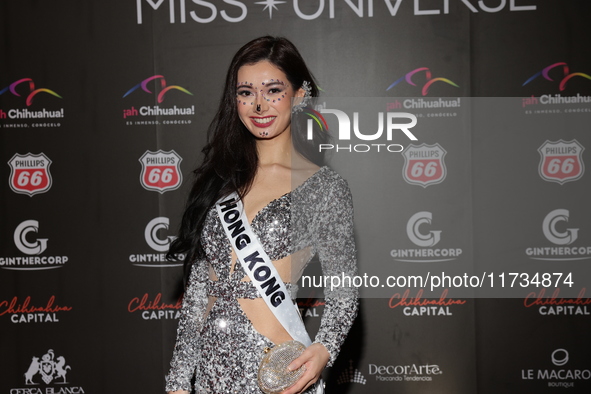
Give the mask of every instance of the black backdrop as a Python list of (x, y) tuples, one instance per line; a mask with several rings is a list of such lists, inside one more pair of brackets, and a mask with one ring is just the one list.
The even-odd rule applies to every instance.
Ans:
[[(181, 268), (162, 260), (162, 250), (178, 226), (193, 167), (198, 164), (207, 126), (217, 106), (227, 66), (234, 52), (248, 40), (266, 34), (287, 36), (298, 46), (327, 97), (491, 97), (535, 97), (540, 101), (530, 107), (539, 124), (556, 124), (557, 118), (547, 110), (589, 109), (591, 92), (588, 18), (591, 7), (587, 1), (529, 0), (345, 0), (231, 1), (137, 0), (91, 2), (22, 0), (1, 2), (0, 115), (1, 195), (0, 248), (0, 393), (161, 393), (174, 340), (181, 289)], [(522, 298), (459, 299), (429, 315), (395, 303), (396, 298), (362, 298), (360, 315), (336, 365), (326, 373), (330, 393), (462, 393), (589, 392), (591, 363), (588, 354), (589, 308), (586, 298), (555, 298), (556, 305), (544, 305), (525, 293)], [(417, 210), (456, 213), (472, 228), (468, 235), (452, 224), (444, 230), (465, 246), (465, 263), (520, 267), (527, 258), (523, 252), (528, 246), (552, 246), (539, 229), (545, 215), (556, 209), (570, 210), (569, 227), (579, 228), (577, 246), (591, 245), (590, 183), (583, 164), (577, 179), (544, 179), (538, 168), (540, 146), (546, 141), (576, 141), (584, 147), (591, 146), (588, 127), (523, 130), (504, 123), (501, 115), (485, 129), (471, 131), (465, 139), (442, 132), (417, 143), (440, 144), (448, 149), (450, 174), (445, 183), (426, 187), (409, 184), (399, 174), (393, 186), (407, 191), (408, 204), (397, 204), (403, 235), (407, 219)], [(311, 328), (317, 326), (322, 306), (302, 298)], [(453, 157), (464, 157), (468, 178), (453, 178)], [(577, 104), (543, 104), (557, 95), (582, 97)], [(469, 194), (469, 207), (451, 201), (458, 185)], [(406, 73), (426, 67), (415, 75), (416, 87), (404, 81), (387, 89)], [(424, 96), (421, 87), (431, 78), (445, 78), (453, 83), (435, 82)], [(383, 248), (406, 248), (409, 240), (396, 240)], [(141, 162), (142, 156), (159, 153), (165, 159)], [(401, 173), (404, 161), (398, 155), (392, 172)], [(359, 259), (360, 272), (371, 270), (371, 262)], [(551, 65), (557, 65), (526, 84), (529, 78)], [(364, 193), (351, 182), (354, 197)], [(422, 206), (412, 206), (413, 196), (419, 196)], [(394, 272), (404, 264), (389, 261)], [(584, 163), (588, 151), (577, 157)]]

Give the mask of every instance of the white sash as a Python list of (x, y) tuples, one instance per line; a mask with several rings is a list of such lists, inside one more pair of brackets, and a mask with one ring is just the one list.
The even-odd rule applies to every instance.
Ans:
[(272, 262), (249, 225), (242, 203), (238, 195), (234, 192), (228, 196), (219, 200), (216, 204), (217, 211), (225, 232), (243, 268), (271, 311), (293, 339), (299, 341), (307, 347), (312, 344), (297, 308), (297, 304), (293, 303), (287, 289)]

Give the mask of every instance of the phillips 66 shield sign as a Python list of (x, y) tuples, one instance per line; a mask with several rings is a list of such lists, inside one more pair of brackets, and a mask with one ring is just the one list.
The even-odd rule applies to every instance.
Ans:
[(446, 152), (438, 143), (432, 145), (422, 144), (417, 146), (412, 144), (407, 147), (403, 153), (405, 161), (403, 172), (403, 176), (406, 182), (410, 184), (414, 184), (426, 187), (430, 185), (440, 183), (445, 179), (447, 171), (445, 166), (444, 159)]
[(546, 140), (538, 150), (541, 156), (539, 167), (539, 174), (544, 180), (563, 184), (570, 181), (575, 181), (581, 178), (584, 172), (584, 164), (582, 158), (582, 153), (585, 149), (578, 141), (574, 140), (568, 142), (561, 140), (554, 142)]
[(52, 162), (44, 153), (36, 154), (27, 153), (26, 155), (15, 154), (8, 163), (11, 168), (11, 173), (9, 183), (10, 187), (15, 193), (33, 195), (46, 192), (51, 188), (52, 180), (49, 168)]
[(161, 193), (179, 188), (182, 182), (182, 174), (180, 170), (180, 163), (182, 159), (174, 150), (167, 152), (160, 150), (156, 152), (146, 151), (139, 160), (142, 165), (142, 171), (140, 177), (140, 183), (146, 190), (157, 191)]

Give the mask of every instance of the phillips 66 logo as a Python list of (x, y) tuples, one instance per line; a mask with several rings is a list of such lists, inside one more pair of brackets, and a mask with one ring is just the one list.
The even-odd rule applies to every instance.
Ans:
[(403, 172), (403, 177), (407, 183), (419, 185), (426, 187), (432, 184), (436, 184), (440, 183), (445, 179), (447, 171), (444, 162), (444, 157), (447, 153), (439, 144), (429, 145), (423, 143), (417, 146), (412, 144), (407, 147), (403, 153), (405, 161)]
[(584, 172), (584, 164), (582, 160), (582, 153), (585, 149), (578, 141), (574, 140), (568, 142), (560, 140), (555, 142), (545, 141), (538, 150), (541, 156), (539, 167), (539, 174), (544, 180), (563, 184), (570, 181), (575, 181), (581, 178)]
[(8, 163), (11, 168), (11, 174), (9, 182), (10, 188), (16, 193), (23, 194), (27, 194), (32, 197), (33, 195), (46, 192), (51, 188), (52, 183), (52, 179), (49, 171), (49, 167), (52, 162), (44, 153), (36, 154), (27, 153), (26, 155), (15, 154)]
[(167, 152), (159, 150), (156, 152), (146, 151), (139, 160), (142, 165), (142, 171), (140, 177), (140, 182), (143, 187), (148, 190), (157, 191), (161, 193), (179, 188), (182, 182), (182, 174), (180, 170), (180, 163), (182, 159), (174, 150)]

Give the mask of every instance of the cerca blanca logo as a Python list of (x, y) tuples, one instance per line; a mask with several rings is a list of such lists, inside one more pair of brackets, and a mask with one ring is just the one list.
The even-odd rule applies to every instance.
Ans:
[(462, 248), (434, 248), (441, 240), (441, 236), (442, 230), (430, 229), (433, 219), (432, 213), (427, 211), (421, 211), (412, 215), (407, 222), (406, 227), (406, 232), (409, 240), (420, 248), (406, 249), (392, 249), (390, 254), (396, 261), (418, 263), (442, 262), (456, 260), (462, 253)]
[(14, 243), (18, 250), (29, 257), (18, 256), (20, 257), (0, 257), (0, 267), (11, 270), (42, 270), (62, 267), (69, 259), (67, 256), (40, 256), (48, 249), (48, 238), (35, 238), (34, 234), (38, 233), (40, 226), (38, 220), (25, 220), (16, 226), (13, 236)]
[(9, 394), (80, 394), (86, 393), (82, 387), (69, 385), (67, 380), (67, 376), (72, 369), (63, 356), (56, 356), (55, 351), (51, 349), (40, 357), (34, 356), (27, 370), (24, 374), (26, 388), (11, 388)]
[[(138, 254), (130, 254), (129, 259), (135, 266), (148, 267), (171, 267), (182, 266), (182, 263), (170, 263), (166, 258), (166, 252), (168, 252), (170, 244), (176, 237), (171, 235), (166, 235), (166, 232), (169, 230), (170, 222), (168, 217), (156, 217), (148, 222), (144, 230), (144, 238), (146, 243), (151, 249), (158, 253)], [(184, 255), (180, 255), (178, 256), (179, 261), (184, 259)]]
[(570, 261), (591, 259), (591, 246), (571, 246), (579, 237), (579, 228), (567, 227), (570, 219), (570, 212), (566, 209), (555, 209), (547, 214), (543, 219), (542, 228), (543, 233), (547, 240), (557, 246), (528, 247), (525, 252), (532, 260), (557, 261)]

